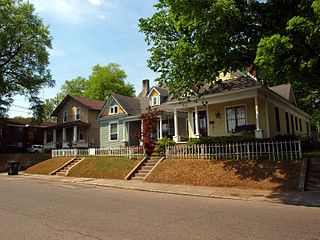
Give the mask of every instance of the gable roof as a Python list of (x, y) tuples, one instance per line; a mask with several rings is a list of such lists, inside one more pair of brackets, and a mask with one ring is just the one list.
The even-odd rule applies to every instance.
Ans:
[(130, 115), (139, 115), (141, 112), (140, 102), (138, 98), (125, 96), (117, 94), (113, 94), (110, 96), (113, 96), (118, 103), (122, 106), (129, 116)]
[(274, 87), (269, 87), (269, 89), (276, 93), (290, 102), (294, 104), (296, 104), (295, 98), (294, 95), (291, 84), (281, 84), (283, 85), (272, 86)]
[(72, 99), (81, 104), (87, 108), (91, 110), (101, 110), (104, 104), (104, 101), (92, 99), (71, 95), (67, 95), (61, 102), (54, 110), (51, 115), (55, 117), (58, 113), (69, 100)]
[(110, 99), (114, 99), (117, 102), (127, 115), (136, 116), (141, 114), (140, 100), (138, 98), (125, 96), (118, 94), (110, 94), (101, 111), (98, 117), (98, 118), (103, 117), (103, 114), (106, 110), (108, 102), (112, 100)]
[[(167, 89), (155, 86), (153, 86), (149, 91), (147, 95), (147, 97), (150, 97), (150, 95), (153, 91), (154, 89), (160, 96), (164, 96), (165, 97), (169, 95), (169, 91)], [(141, 95), (139, 98), (141, 99)]]

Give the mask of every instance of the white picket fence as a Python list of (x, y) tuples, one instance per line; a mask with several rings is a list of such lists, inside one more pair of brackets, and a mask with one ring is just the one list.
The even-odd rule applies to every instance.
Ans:
[(300, 141), (269, 141), (267, 142), (255, 142), (241, 143), (219, 144), (212, 144), (190, 145), (185, 144), (181, 145), (169, 146), (166, 147), (166, 158), (169, 159), (227, 159), (231, 160), (250, 159), (267, 159), (275, 161), (280, 160), (287, 160), (300, 159), (302, 158), (301, 143)]
[(59, 157), (65, 157), (86, 156), (103, 156), (124, 157), (130, 157), (144, 155), (145, 152), (143, 146), (135, 146), (133, 147), (127, 147), (105, 148), (100, 148), (78, 149), (55, 149), (51, 151), (52, 158)]

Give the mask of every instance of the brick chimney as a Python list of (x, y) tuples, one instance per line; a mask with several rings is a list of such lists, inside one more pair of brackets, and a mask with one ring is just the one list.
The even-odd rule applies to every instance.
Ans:
[(143, 97), (147, 96), (147, 95), (149, 91), (150, 86), (149, 85), (149, 79), (144, 79), (146, 80), (142, 80), (142, 95)]

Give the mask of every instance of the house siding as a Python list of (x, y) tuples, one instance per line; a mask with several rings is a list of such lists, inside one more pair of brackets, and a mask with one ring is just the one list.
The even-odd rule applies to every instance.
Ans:
[[(232, 133), (227, 133), (226, 126), (226, 108), (229, 107), (240, 106), (244, 105), (246, 109), (246, 123), (247, 125), (256, 124), (254, 99), (253, 98), (249, 98), (247, 99), (246, 99), (235, 101), (226, 102), (222, 103), (209, 105), (208, 108), (209, 121), (211, 124), (209, 123), (209, 130), (210, 136), (221, 136), (232, 135)], [(260, 102), (262, 100), (259, 100), (259, 112), (262, 120), (263, 118), (263, 104), (265, 103)], [(265, 121), (260, 122), (260, 123), (263, 130), (265, 129), (265, 125), (266, 125)], [(218, 112), (221, 114), (221, 118), (216, 118), (216, 114)]]
[[(125, 142), (123, 138), (123, 133), (124, 123), (123, 119), (111, 119), (109, 120), (101, 120), (100, 125), (101, 123), (100, 130), (100, 142), (101, 148), (119, 147), (123, 147), (125, 146)], [(118, 122), (118, 139), (114, 141), (110, 141), (110, 123), (114, 123), (112, 122)]]
[[(291, 124), (291, 115), (293, 116), (294, 124), (294, 131), (295, 135), (300, 136), (302, 137), (307, 136), (308, 132), (306, 125), (307, 125), (308, 120), (302, 115), (298, 112), (292, 110), (288, 108), (283, 108), (282, 106), (275, 104), (271, 102), (268, 102), (269, 114), (270, 129), (270, 133), (271, 137), (278, 135), (283, 135), (287, 134), (287, 130), (286, 119), (285, 115), (287, 111), (289, 115), (289, 125), (290, 133), (293, 134), (293, 130)], [(280, 131), (277, 131), (276, 122), (275, 112), (275, 108), (276, 106), (279, 110), (280, 126)], [(297, 116), (298, 130), (296, 129), (295, 118)], [(300, 127), (300, 123), (299, 122), (301, 119), (302, 131), (301, 131)]]

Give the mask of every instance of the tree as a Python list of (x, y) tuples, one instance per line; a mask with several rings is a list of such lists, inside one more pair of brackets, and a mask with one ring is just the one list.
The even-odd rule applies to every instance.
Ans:
[(64, 81), (66, 82), (61, 86), (61, 92), (56, 95), (56, 97), (50, 99), (46, 99), (43, 105), (44, 119), (49, 122), (54, 122), (55, 118), (51, 117), (52, 110), (54, 110), (67, 94), (72, 95), (100, 100), (106, 100), (110, 93), (114, 93), (133, 97), (135, 94), (135, 90), (132, 84), (128, 83), (129, 84), (125, 83), (126, 75), (124, 70), (120, 69), (120, 65), (114, 63), (110, 63), (106, 66), (95, 65), (92, 70), (92, 72), (88, 79), (79, 76), (74, 79)]
[[(87, 87), (87, 79), (83, 77), (79, 76), (77, 78), (69, 80), (66, 80), (64, 84), (61, 87), (62, 94), (67, 95), (67, 94), (79, 96), (83, 96), (85, 94)], [(60, 92), (59, 94), (61, 94)]]
[(288, 20), (283, 32), (271, 35), (262, 39), (258, 45), (255, 63), (259, 70), (259, 75), (270, 85), (275, 85), (281, 83), (286, 83), (290, 82), (294, 87), (298, 105), (309, 113), (313, 113), (314, 117), (320, 120), (320, 30), (320, 0), (302, 2), (300, 6), (301, 11), (295, 16)]
[(39, 105), (41, 102), (38, 95), (41, 88), (47, 86), (51, 87), (55, 84), (47, 67), (49, 63), (48, 55), (48, 51), (51, 47), (51, 38), (48, 27), (44, 25), (42, 21), (34, 11), (33, 5), (28, 2), (20, 0), (2, 0), (0, 3), (0, 100), (0, 119), (4, 118), (7, 111), (8, 107), (13, 100), (14, 95), (19, 94), (27, 96), (32, 105), (35, 115), (42, 114)]
[(100, 66), (99, 64), (94, 66), (88, 80), (87, 79), (86, 88), (84, 94), (85, 97), (91, 98), (99, 100), (104, 100), (112, 93), (121, 94), (119, 95), (129, 96), (133, 97), (135, 95), (135, 91), (133, 85), (129, 83), (127, 85), (124, 80), (125, 80), (127, 76), (124, 70), (120, 69), (120, 65), (115, 63), (110, 63), (106, 66)]
[(145, 34), (151, 56), (148, 62), (148, 67), (161, 74), (157, 80), (160, 85), (166, 85), (176, 98), (193, 97), (201, 97), (203, 85), (214, 85), (218, 79), (219, 73), (227, 71), (231, 68), (242, 70), (255, 63), (255, 69), (268, 85), (272, 85), (291, 82), (295, 88), (299, 106), (310, 113), (317, 101), (314, 95), (319, 93), (319, 26), (319, 0), (309, 1), (300, 0), (284, 1), (268, 0), (264, 1), (254, 0), (192, 0), (188, 1), (174, 0), (160, 0), (155, 6), (158, 10), (152, 17), (140, 19), (140, 31)]

